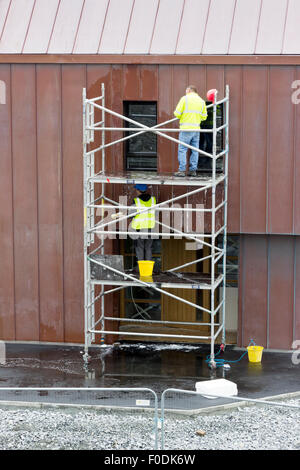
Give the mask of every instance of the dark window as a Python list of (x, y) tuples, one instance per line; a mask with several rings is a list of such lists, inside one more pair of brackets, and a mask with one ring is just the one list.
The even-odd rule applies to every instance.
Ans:
[[(157, 136), (153, 133), (147, 132), (125, 141), (125, 162), (126, 170), (149, 170), (156, 171), (157, 167)], [(124, 102), (124, 115), (129, 118), (147, 126), (152, 127), (157, 124), (157, 104), (154, 102)], [(124, 121), (124, 126), (131, 128), (139, 127), (134, 124)], [(125, 135), (129, 135), (131, 133), (126, 131)]]

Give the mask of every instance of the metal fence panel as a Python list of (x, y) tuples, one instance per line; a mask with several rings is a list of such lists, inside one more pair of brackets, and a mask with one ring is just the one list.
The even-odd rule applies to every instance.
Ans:
[[(150, 389), (144, 388), (19, 388), (4, 388), (0, 389), (0, 409), (9, 404), (10, 406), (15, 404), (18, 409), (28, 407), (35, 407), (36, 424), (34, 417), (28, 421), (25, 428), (33, 433), (43, 433), (47, 430), (48, 441), (55, 446), (60, 444), (54, 440), (57, 430), (56, 420), (51, 421), (52, 416), (49, 410), (70, 410), (74, 417), (65, 433), (70, 433), (70, 440), (64, 443), (68, 447), (74, 440), (74, 436), (78, 433), (80, 439), (87, 442), (84, 436), (91, 432), (96, 435), (92, 445), (97, 449), (106, 449), (110, 448), (119, 450), (132, 449), (158, 449), (158, 401), (156, 393)], [(43, 419), (37, 415), (38, 411), (42, 411)], [(83, 413), (88, 413), (84, 418)], [(49, 420), (47, 424), (47, 412)]]
[[(182, 449), (189, 450), (194, 449), (201, 449), (201, 436), (205, 436), (206, 432), (201, 427), (201, 423), (205, 422), (209, 429), (210, 436), (214, 436), (213, 443), (217, 449), (221, 449), (223, 444), (224, 435), (234, 431), (239, 439), (239, 444), (242, 449), (244, 445), (252, 445), (255, 439), (251, 439), (257, 430), (259, 435), (260, 419), (259, 412), (254, 427), (249, 419), (250, 413), (241, 413), (237, 421), (238, 423), (240, 435), (235, 428), (234, 419), (230, 413), (245, 410), (249, 410), (249, 405), (259, 405), (268, 408), (277, 408), (282, 409), (277, 414), (276, 418), (279, 423), (282, 418), (281, 430), (284, 434), (288, 434), (291, 424), (296, 433), (296, 426), (299, 421), (299, 416), (295, 413), (300, 411), (300, 405), (282, 402), (260, 399), (254, 399), (235, 396), (215, 395), (209, 394), (210, 398), (206, 397), (195, 391), (175, 389), (167, 389), (162, 393), (161, 400), (161, 441), (160, 446), (162, 450), (167, 449), (177, 449), (177, 445)], [(221, 412), (230, 414), (228, 420), (224, 419), (220, 425), (218, 416)], [(284, 411), (293, 410), (295, 414), (284, 417)], [(223, 429), (220, 433), (219, 425), (223, 426), (227, 421), (227, 429)], [(273, 421), (269, 426), (272, 433), (273, 431)], [(209, 419), (205, 420), (204, 415), (209, 416)], [(211, 398), (219, 399), (212, 401)], [(266, 415), (267, 411), (261, 415)], [(207, 407), (211, 407), (210, 411)]]

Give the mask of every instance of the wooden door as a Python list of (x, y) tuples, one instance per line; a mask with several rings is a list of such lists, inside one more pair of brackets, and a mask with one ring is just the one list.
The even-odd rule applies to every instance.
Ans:
[[(162, 270), (165, 271), (174, 267), (179, 266), (197, 259), (197, 250), (187, 250), (186, 247), (187, 240), (183, 239), (162, 240), (162, 251), (161, 255), (162, 259)], [(178, 301), (166, 295), (162, 295), (162, 320), (169, 321), (185, 321), (196, 322), (196, 308), (180, 301)], [(192, 303), (197, 303), (197, 290), (193, 289), (168, 289), (167, 291)], [(191, 265), (181, 269), (177, 272), (196, 272), (196, 264)], [(172, 325), (182, 329), (183, 325), (178, 324), (180, 325)]]

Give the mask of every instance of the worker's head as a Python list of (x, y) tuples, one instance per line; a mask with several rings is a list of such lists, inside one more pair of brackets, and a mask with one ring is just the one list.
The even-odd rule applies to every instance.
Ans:
[(137, 184), (133, 187), (136, 189), (141, 193), (143, 193), (147, 191), (148, 187), (146, 184)]
[(197, 93), (197, 90), (196, 86), (192, 85), (189, 85), (186, 89), (186, 94), (191, 93)]
[(215, 101), (216, 96), (217, 92), (217, 89), (210, 89), (207, 93), (207, 100), (210, 101), (214, 103)]

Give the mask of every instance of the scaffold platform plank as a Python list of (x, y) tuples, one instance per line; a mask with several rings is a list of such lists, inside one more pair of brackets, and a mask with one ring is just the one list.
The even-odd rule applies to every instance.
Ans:
[(169, 185), (184, 186), (211, 186), (224, 181), (225, 175), (221, 173), (217, 174), (214, 181), (211, 174), (203, 174), (199, 173), (196, 177), (185, 176), (187, 177), (180, 177), (176, 176), (172, 173), (161, 173), (142, 171), (137, 172), (119, 172), (113, 173), (109, 172), (99, 173), (89, 179), (96, 183), (126, 184), (132, 185), (137, 184)]
[[(151, 276), (147, 277), (140, 277), (140, 275), (132, 271), (125, 271), (124, 274), (128, 274), (132, 277), (127, 279), (125, 275), (122, 281), (120, 273), (119, 275), (119, 280), (113, 279), (109, 274), (106, 278), (98, 279), (92, 279), (91, 282), (96, 285), (104, 285), (133, 286), (139, 286), (141, 281), (148, 284), (150, 287), (167, 288), (176, 288), (199, 289), (201, 290), (210, 289), (212, 285), (211, 280), (211, 274), (199, 273), (175, 272), (167, 272), (155, 273)], [(223, 275), (215, 275), (215, 284), (219, 284), (223, 280)]]

